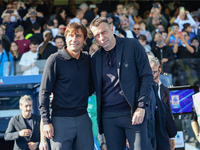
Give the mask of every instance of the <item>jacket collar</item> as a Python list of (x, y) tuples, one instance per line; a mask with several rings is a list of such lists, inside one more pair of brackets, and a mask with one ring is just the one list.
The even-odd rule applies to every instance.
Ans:
[[(72, 56), (69, 56), (71, 55), (67, 52), (66, 48), (67, 50), (67, 46), (65, 46), (61, 51), (62, 57), (67, 60), (69, 60), (73, 58)], [(82, 51), (81, 52), (79, 59), (84, 58), (82, 59), (86, 59), (85, 53), (84, 55)]]

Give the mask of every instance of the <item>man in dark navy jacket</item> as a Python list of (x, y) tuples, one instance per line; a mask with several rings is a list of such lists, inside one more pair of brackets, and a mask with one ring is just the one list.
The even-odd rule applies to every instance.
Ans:
[(168, 88), (164, 87), (161, 82), (160, 83), (159, 77), (161, 70), (161, 68), (159, 60), (155, 57), (149, 54), (148, 59), (149, 57), (149, 62), (151, 67), (155, 82), (153, 86), (153, 93), (151, 93), (151, 107), (153, 104), (152, 111), (152, 120), (149, 116), (148, 119), (148, 135), (151, 140), (152, 148), (152, 150), (154, 149), (159, 150), (171, 150), (175, 149), (175, 138), (174, 138), (177, 132), (177, 127), (176, 129), (175, 123), (173, 119), (170, 104), (169, 92)]
[(91, 60), (92, 70), (97, 96), (97, 109), (99, 129), (100, 133), (104, 133), (108, 150), (121, 150), (125, 149), (127, 137), (131, 149), (144, 150), (148, 150), (147, 127), (147, 123), (145, 117), (145, 110), (146, 104), (150, 99), (150, 94), (153, 81), (153, 77), (146, 53), (144, 49), (136, 39), (129, 38), (120, 38), (112, 34), (113, 32), (105, 18), (96, 18), (90, 23), (90, 28), (96, 41), (100, 44), (101, 48), (94, 53)]

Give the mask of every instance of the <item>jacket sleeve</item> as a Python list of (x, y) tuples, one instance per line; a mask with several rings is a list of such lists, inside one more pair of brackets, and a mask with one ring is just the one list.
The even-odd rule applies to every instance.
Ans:
[(166, 113), (166, 128), (169, 138), (171, 138), (175, 137), (175, 136), (177, 133), (177, 129), (171, 113), (168, 106), (163, 102), (164, 107), (165, 105)]
[(47, 124), (51, 123), (49, 109), (49, 102), (50, 104), (49, 96), (53, 90), (53, 89), (55, 85), (57, 73), (56, 72), (56, 64), (55, 59), (51, 54), (47, 60), (45, 65), (44, 72), (42, 78), (39, 94), (39, 108), (41, 112), (41, 114), (42, 120), (44, 125)]
[(14, 118), (10, 118), (12, 119), (9, 121), (8, 127), (5, 133), (4, 137), (5, 141), (9, 141), (18, 139), (19, 137), (19, 131), (16, 131), (15, 126), (14, 128), (15, 121), (14, 123)]
[(14, 66), (14, 62), (11, 54), (9, 51), (9, 54), (10, 64), (11, 62), (10, 67), (10, 76), (13, 76), (15, 71), (14, 68), (15, 70)]
[(138, 102), (143, 102), (147, 103), (148, 102), (150, 98), (151, 88), (154, 82), (153, 79), (152, 70), (151, 70), (148, 58), (142, 45), (137, 41), (136, 41), (135, 45), (137, 45), (136, 48), (137, 50), (135, 52), (135, 64), (136, 62), (137, 71), (140, 81), (140, 86)]

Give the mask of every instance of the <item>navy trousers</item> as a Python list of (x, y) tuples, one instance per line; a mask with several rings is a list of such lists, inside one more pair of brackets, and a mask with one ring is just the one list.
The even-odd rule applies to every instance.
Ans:
[(131, 150), (149, 150), (148, 143), (147, 126), (147, 122), (145, 119), (142, 124), (136, 125), (132, 125), (132, 119), (131, 115), (125, 115), (127, 116), (122, 116), (107, 118), (102, 118), (103, 129), (106, 141), (107, 146), (107, 150), (125, 150), (126, 148), (126, 139), (128, 139), (129, 145)]

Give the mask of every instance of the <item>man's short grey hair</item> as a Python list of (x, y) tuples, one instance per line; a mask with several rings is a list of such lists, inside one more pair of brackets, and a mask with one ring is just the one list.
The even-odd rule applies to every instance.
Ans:
[(152, 55), (148, 55), (148, 59), (149, 59), (150, 66), (160, 66), (160, 63), (158, 59), (156, 59), (158, 58)]
[(32, 101), (32, 99), (29, 95), (25, 95), (21, 97), (19, 101), (20, 106), (21, 105), (26, 101)]
[(83, 3), (78, 7), (83, 10), (84, 9), (88, 10), (86, 9), (88, 9), (88, 5), (85, 3)]

